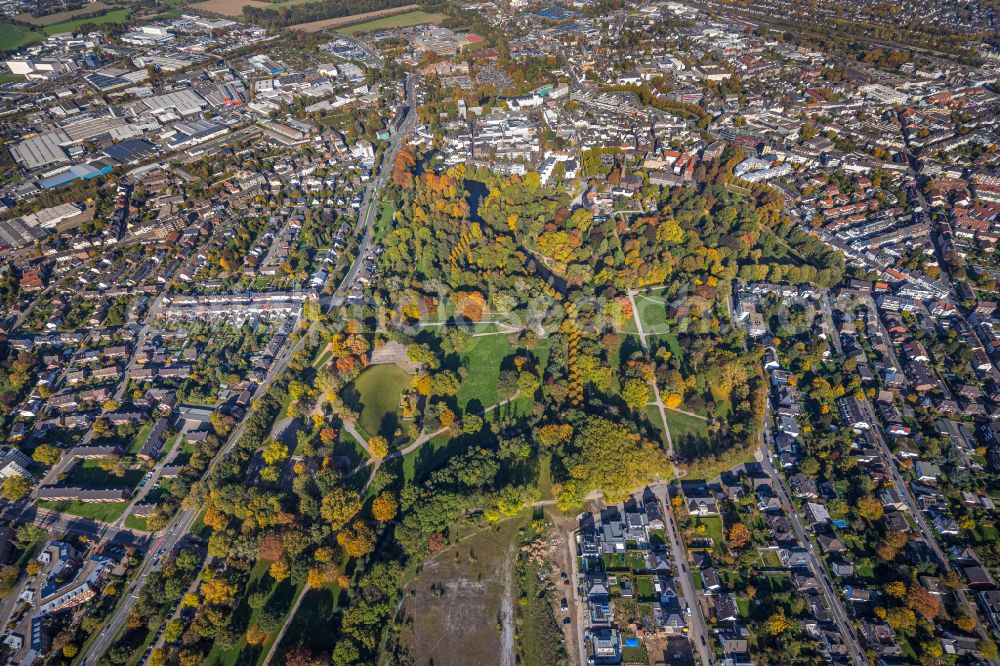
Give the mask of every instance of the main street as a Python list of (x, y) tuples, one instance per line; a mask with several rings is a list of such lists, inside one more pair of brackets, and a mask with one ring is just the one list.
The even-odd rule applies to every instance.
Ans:
[[(200, 511), (199, 509), (181, 509), (170, 528), (160, 536), (150, 549), (138, 572), (126, 598), (122, 601), (97, 639), (88, 650), (86, 660), (99, 658), (112, 644), (124, 625), (125, 620), (134, 607), (140, 591), (151, 573), (159, 568), (162, 557), (171, 552), (189, 533)], [(379, 207), (379, 193), (389, 177), (395, 158), (409, 134), (415, 127), (413, 76), (409, 75), (405, 84), (406, 104), (406, 117), (399, 130), (390, 139), (390, 146), (385, 152), (376, 178), (366, 191), (359, 224), (364, 224), (364, 236), (356, 256), (344, 279), (329, 302), (332, 307), (340, 307), (344, 301), (344, 295), (350, 288), (370, 248), (376, 211)], [(262, 395), (270, 384), (285, 371), (290, 359), (304, 347), (312, 331), (311, 326), (294, 345), (289, 345), (290, 339), (273, 363), (266, 378), (257, 389), (256, 394)], [(213, 460), (205, 474), (206, 479), (218, 463), (226, 457), (243, 434), (253, 410), (250, 408), (230, 435), (225, 445)]]

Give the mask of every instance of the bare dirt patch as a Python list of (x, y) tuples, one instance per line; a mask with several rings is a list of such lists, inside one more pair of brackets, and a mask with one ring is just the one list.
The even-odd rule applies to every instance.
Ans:
[(464, 666), (468, 664), (497, 665), (513, 663), (512, 636), (512, 600), (511, 569), (518, 538), (518, 530), (527, 523), (527, 517), (520, 516), (489, 527), (442, 551), (425, 562), (420, 573), (405, 589), (403, 605), (404, 629), (401, 639), (416, 666)]

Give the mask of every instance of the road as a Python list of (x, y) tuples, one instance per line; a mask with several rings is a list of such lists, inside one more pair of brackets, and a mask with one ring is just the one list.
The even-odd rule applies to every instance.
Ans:
[[(330, 307), (340, 307), (345, 301), (344, 295), (350, 288), (370, 248), (379, 192), (389, 177), (395, 158), (409, 134), (415, 127), (416, 115), (413, 111), (413, 75), (409, 75), (405, 84), (407, 105), (406, 117), (399, 130), (390, 139), (390, 145), (383, 155), (383, 160), (375, 180), (366, 190), (362, 207), (364, 214), (360, 216), (357, 231), (363, 223), (365, 231), (357, 256), (337, 291), (329, 300)], [(87, 654), (87, 660), (99, 658), (111, 646), (135, 604), (139, 592), (150, 574), (158, 569), (162, 555), (171, 552), (189, 532), (200, 510), (186, 509), (180, 511), (168, 531), (157, 539), (136, 575), (137, 582), (131, 587), (128, 595), (118, 607), (99, 637), (91, 646)], [(269, 384), (285, 370), (290, 359), (303, 348), (313, 329), (312, 325), (291, 348), (287, 343), (284, 350), (276, 358), (267, 376), (257, 389), (256, 394), (262, 396)], [(241, 437), (254, 410), (250, 408), (230, 435), (225, 445), (212, 461), (202, 478), (207, 478), (218, 463), (226, 457)], [(290, 613), (285, 623), (292, 619)]]
[[(950, 562), (938, 542), (934, 531), (928, 524), (913, 495), (909, 483), (904, 480), (896, 463), (896, 459), (888, 448), (882, 426), (869, 400), (865, 398), (859, 402), (866, 418), (872, 426), (872, 431), (878, 444), (885, 468), (890, 474), (895, 485), (899, 489), (910, 513), (917, 525), (923, 540), (931, 550), (943, 571), (952, 571), (960, 576), (963, 575)], [(959, 589), (955, 593), (961, 604), (975, 608), (977, 604), (969, 601), (964, 589)], [(976, 634), (980, 640), (991, 638), (981, 622), (976, 623)], [(1000, 663), (1000, 659), (992, 659), (989, 663), (996, 666)]]
[[(122, 545), (135, 547), (141, 553), (152, 540), (149, 535), (136, 533), (126, 529), (118, 529), (98, 521), (66, 515), (58, 512), (45, 510), (33, 505), (29, 505), (23, 500), (16, 504), (7, 504), (0, 514), (4, 521), (33, 524), (47, 529), (50, 534), (73, 534), (83, 536), (95, 541), (106, 540)], [(17, 594), (12, 593), (0, 600), (0, 626), (6, 626), (17, 603)]]
[(389, 178), (397, 155), (416, 126), (417, 115), (414, 109), (414, 74), (409, 74), (404, 85), (406, 93), (406, 116), (398, 131), (389, 138), (389, 146), (383, 154), (381, 164), (375, 180), (369, 184), (365, 191), (362, 204), (362, 212), (355, 226), (356, 235), (364, 227), (364, 233), (355, 260), (345, 276), (337, 291), (328, 301), (330, 309), (340, 308), (345, 303), (346, 297), (365, 259), (370, 251), (373, 238), (374, 221), (379, 207), (378, 194)]
[(815, 578), (822, 583), (821, 593), (824, 599), (824, 603), (831, 612), (846, 645), (853, 663), (863, 666), (869, 662), (859, 642), (852, 623), (847, 615), (840, 597), (832, 586), (829, 573), (816, 554), (814, 546), (809, 540), (800, 517), (791, 501), (784, 479), (774, 467), (765, 449), (761, 463), (767, 474), (772, 478), (773, 484), (785, 511), (791, 520), (797, 540), (807, 551), (810, 570)]
[(708, 641), (708, 632), (700, 597), (693, 584), (686, 550), (683, 543), (673, 514), (668, 485), (662, 482), (648, 486), (663, 507), (663, 514), (665, 521), (665, 528), (670, 544), (671, 554), (677, 574), (677, 579), (681, 584), (681, 591), (690, 612), (687, 617), (688, 635), (692, 640), (704, 666), (711, 666), (713, 662)]
[[(695, 590), (688, 564), (687, 552), (680, 538), (669, 497), (669, 487), (662, 483), (649, 486), (663, 506), (665, 525), (670, 541), (672, 557), (678, 578), (681, 582), (681, 590), (690, 610), (688, 618), (689, 637), (700, 657), (703, 666), (710, 666), (713, 662), (706, 623), (701, 605)], [(674, 461), (676, 457), (666, 417), (666, 410), (655, 381), (649, 382), (661, 419), (675, 483), (680, 484), (680, 476)], [(634, 320), (643, 352), (649, 357), (649, 349), (638, 308), (635, 302), (636, 290), (628, 290)]]
[[(171, 527), (154, 541), (135, 576), (135, 582), (129, 589), (129, 594), (122, 600), (98, 638), (90, 647), (87, 654), (87, 660), (96, 660), (111, 646), (136, 602), (139, 592), (151, 573), (159, 569), (162, 556), (172, 552), (181, 541), (188, 535), (201, 509), (181, 509), (175, 518)], [(257, 394), (262, 394), (274, 379), (284, 371), (290, 358), (303, 347), (307, 336), (303, 335), (294, 346), (285, 348), (276, 358), (267, 376), (257, 389)], [(231, 433), (225, 445), (214, 458), (205, 473), (205, 478), (224, 459), (240, 439), (254, 410), (249, 408), (243, 418)]]

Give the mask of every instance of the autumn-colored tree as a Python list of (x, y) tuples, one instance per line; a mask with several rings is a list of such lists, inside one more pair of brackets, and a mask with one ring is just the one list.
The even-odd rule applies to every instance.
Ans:
[(275, 532), (266, 535), (261, 541), (259, 547), (260, 556), (264, 559), (273, 562), (284, 558), (284, 544), (281, 535)]
[(884, 511), (883, 507), (877, 499), (871, 496), (862, 496), (857, 501), (856, 507), (859, 515), (868, 522), (875, 522), (879, 520), (883, 517)]
[(232, 602), (237, 590), (236, 586), (219, 577), (214, 577), (202, 584), (201, 588), (201, 594), (207, 603), (217, 605), (226, 605)]
[(974, 614), (967, 609), (965, 609), (955, 618), (954, 622), (957, 627), (965, 633), (970, 634), (975, 630), (976, 624), (976, 619)]
[(385, 437), (381, 435), (375, 435), (369, 439), (368, 443), (371, 454), (376, 458), (385, 458), (388, 454), (388, 443)]
[(330, 427), (324, 427), (320, 432), (320, 438), (321, 442), (327, 445), (332, 445), (337, 441), (338, 433), (334, 428)]
[(360, 521), (355, 521), (350, 527), (338, 533), (337, 540), (340, 544), (351, 557), (358, 558), (363, 556), (369, 552), (374, 544), (374, 535), (370, 528), (364, 523)]
[(886, 608), (886, 622), (895, 630), (906, 635), (912, 635), (916, 628), (916, 617), (914, 613), (911, 609), (903, 607)]
[(64, 657), (71, 659), (77, 655), (79, 650), (77, 645), (69, 643), (62, 647), (62, 653)]
[(307, 648), (302, 645), (297, 645), (286, 651), (284, 656), (285, 666), (313, 666), (317, 663), (314, 659), (312, 653)]
[(730, 547), (736, 549), (742, 548), (750, 542), (751, 536), (749, 531), (743, 523), (738, 522), (730, 527), (727, 541)]
[(439, 532), (434, 532), (428, 539), (428, 545), (431, 552), (440, 552), (446, 545), (445, 539), (443, 534)]
[(573, 427), (568, 424), (548, 424), (538, 429), (537, 434), (537, 439), (541, 445), (548, 448), (553, 447), (566, 442), (572, 438), (573, 432)]
[(182, 606), (191, 607), (195, 607), (199, 606), (201, 602), (201, 598), (197, 594), (192, 592), (187, 592), (184, 596), (182, 600)]
[(333, 530), (338, 530), (350, 520), (361, 508), (360, 496), (356, 491), (335, 487), (322, 499), (320, 508), (322, 517), (330, 523)]
[(290, 569), (288, 564), (284, 559), (273, 562), (270, 566), (268, 572), (271, 577), (277, 582), (279, 583), (287, 579), (290, 575)]
[(639, 410), (644, 409), (649, 400), (649, 393), (647, 383), (639, 377), (630, 377), (625, 380), (621, 394), (623, 399), (629, 407), (635, 410)]
[(319, 546), (314, 553), (314, 558), (317, 562), (324, 563), (332, 562), (334, 555), (334, 551), (331, 547), (325, 546)]
[(769, 634), (773, 636), (779, 636), (790, 629), (791, 625), (783, 612), (778, 612), (771, 615), (766, 622), (766, 627)]
[(36, 447), (32, 454), (32, 459), (35, 461), (47, 466), (55, 465), (61, 459), (61, 452), (59, 448), (51, 444), (42, 443)]
[(329, 564), (325, 564), (308, 569), (307, 580), (310, 587), (318, 588), (336, 581), (339, 577), (340, 573), (336, 566)]
[(224, 514), (210, 505), (206, 510), (203, 519), (204, 524), (214, 530), (219, 531), (224, 530), (228, 524), (228, 519)]
[(885, 561), (890, 561), (894, 560), (899, 551), (908, 542), (908, 536), (902, 532), (894, 531), (886, 534), (882, 542), (876, 548), (876, 554)]
[(248, 645), (256, 647), (263, 644), (267, 637), (267, 632), (263, 629), (258, 624), (254, 623), (248, 627), (245, 635), (245, 639)]
[(884, 591), (887, 596), (897, 599), (903, 599), (906, 594), (906, 587), (904, 583), (900, 581), (891, 581), (884, 586)]
[(664, 404), (667, 408), (672, 409), (677, 409), (682, 404), (683, 396), (679, 393), (674, 392), (667, 395), (664, 399)]
[(384, 491), (373, 500), (372, 505), (372, 514), (375, 519), (380, 522), (386, 522), (392, 520), (396, 515), (398, 511), (398, 502), (390, 491)]
[(31, 488), (28, 480), (18, 475), (14, 475), (5, 480), (0, 488), (0, 496), (11, 502), (16, 502), (25, 496)]
[(264, 450), (262, 456), (265, 462), (269, 465), (274, 465), (287, 459), (289, 453), (288, 446), (279, 440), (272, 440)]
[(933, 622), (940, 615), (941, 609), (941, 602), (939, 597), (933, 594), (921, 585), (914, 583), (910, 587), (908, 596), (906, 602), (908, 607), (925, 618), (929, 622)]

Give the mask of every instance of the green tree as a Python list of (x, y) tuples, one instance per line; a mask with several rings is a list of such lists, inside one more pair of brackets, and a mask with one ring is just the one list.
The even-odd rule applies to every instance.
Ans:
[(644, 410), (649, 400), (648, 384), (640, 378), (634, 377), (630, 377), (625, 380), (622, 390), (622, 397), (628, 406), (634, 410)]
[(51, 444), (44, 443), (37, 446), (32, 455), (33, 460), (47, 466), (51, 466), (57, 464), (61, 457), (61, 452), (59, 448)]
[(0, 488), (0, 496), (11, 502), (17, 501), (24, 497), (30, 489), (30, 485), (28, 480), (18, 475), (14, 475), (3, 482), (2, 488)]

